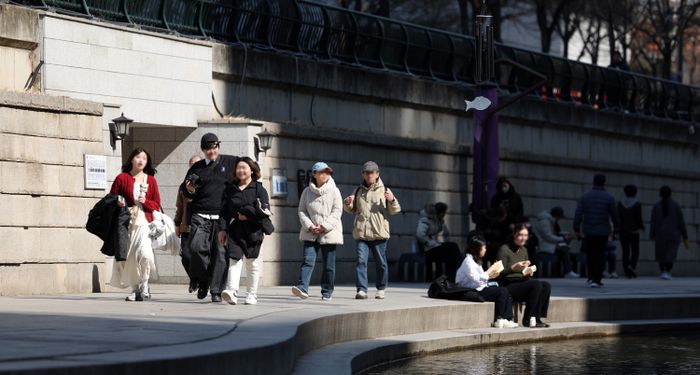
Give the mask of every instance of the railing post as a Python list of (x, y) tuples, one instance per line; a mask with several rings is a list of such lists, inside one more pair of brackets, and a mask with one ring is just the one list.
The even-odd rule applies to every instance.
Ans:
[(132, 21), (130, 16), (128, 12), (128, 4), (127, 4), (129, 0), (121, 0), (122, 10), (123, 14), (125, 19), (128, 23), (133, 25), (133, 21)]
[(321, 44), (323, 47), (323, 51), (327, 59), (331, 59), (330, 48), (330, 36), (332, 28), (330, 18), (327, 12), (326, 8), (321, 6), (320, 8), (322, 12), (323, 16), (324, 23), (322, 26), (322, 30)]
[(432, 70), (432, 59), (431, 59), (433, 48), (433, 40), (431, 34), (428, 30), (424, 30), (424, 32), (427, 37), (428, 43), (428, 47), (426, 55), (426, 62), (428, 74), (434, 79), (436, 78)]
[(401, 28), (404, 34), (404, 42), (403, 55), (401, 59), (403, 61), (404, 69), (405, 72), (411, 74), (410, 69), (408, 65), (408, 52), (409, 48), (410, 40), (409, 34), (405, 25), (401, 24)]
[(350, 39), (352, 55), (355, 63), (360, 65), (359, 59), (357, 55), (356, 46), (358, 30), (358, 26), (357, 21), (354, 14), (352, 13), (348, 13), (350, 16), (351, 21), (352, 25), (354, 31), (353, 31)]
[(380, 37), (378, 46), (377, 51), (377, 57), (380, 65), (382, 69), (387, 69), (385, 63), (384, 64), (382, 53), (384, 45), (385, 39), (385, 30), (383, 22), (381, 19), (377, 18), (376, 21), (378, 23), (380, 32)]
[(167, 21), (166, 12), (167, 6), (170, 0), (161, 0), (160, 3), (160, 9), (159, 11), (162, 22), (166, 30), (171, 31), (172, 31)]
[(195, 15), (195, 17), (197, 21), (197, 26), (202, 36), (202, 37), (207, 38), (208, 36), (204, 28), (203, 20), (204, 14), (204, 9), (205, 1), (203, 0), (198, 0), (198, 4), (197, 11)]
[(93, 16), (91, 14), (89, 8), (85, 1), (86, 0), (82, 0), (81, 3), (86, 15), (87, 15), (91, 17)]

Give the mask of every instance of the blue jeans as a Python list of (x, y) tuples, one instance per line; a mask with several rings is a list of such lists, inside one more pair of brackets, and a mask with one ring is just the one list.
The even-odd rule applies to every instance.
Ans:
[(371, 250), (375, 261), (376, 271), (376, 286), (377, 290), (385, 290), (388, 282), (388, 268), (386, 254), (386, 248), (387, 240), (367, 241), (357, 240), (357, 259), (356, 270), (357, 276), (356, 287), (357, 291), (367, 291), (368, 287), (367, 267), (369, 252)]
[(307, 293), (316, 260), (317, 253), (320, 248), (322, 254), (323, 266), (323, 270), (321, 282), (321, 291), (323, 296), (329, 297), (332, 295), (334, 288), (336, 249), (336, 244), (322, 245), (316, 242), (304, 241), (303, 246), (304, 260), (301, 266), (299, 279), (297, 287)]

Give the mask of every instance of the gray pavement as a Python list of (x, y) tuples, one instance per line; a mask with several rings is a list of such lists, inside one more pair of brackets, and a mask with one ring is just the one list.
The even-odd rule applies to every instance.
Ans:
[[(300, 300), (289, 293), (289, 287), (263, 287), (259, 295), (259, 304), (254, 306), (217, 304), (197, 300), (195, 296), (186, 292), (186, 286), (153, 284), (153, 300), (139, 303), (123, 301), (126, 293), (107, 293), (76, 295), (0, 297), (0, 372), (22, 369), (73, 366), (77, 363), (117, 363), (125, 361), (137, 361), (161, 355), (172, 358), (210, 354), (212, 350), (243, 350), (284, 340), (295, 335), (299, 326), (314, 319), (360, 312), (374, 312), (422, 307), (460, 305), (465, 303), (429, 299), (426, 295), (427, 284), (392, 284), (387, 291), (387, 300), (354, 300), (354, 286), (337, 286), (332, 302), (321, 301), (318, 286), (312, 287), (311, 299)], [(700, 297), (700, 278), (678, 278), (668, 281), (651, 278), (641, 278), (634, 280), (608, 280), (602, 289), (587, 288), (583, 279), (547, 279), (552, 285), (554, 300), (567, 299)], [(305, 354), (303, 350), (296, 354)]]

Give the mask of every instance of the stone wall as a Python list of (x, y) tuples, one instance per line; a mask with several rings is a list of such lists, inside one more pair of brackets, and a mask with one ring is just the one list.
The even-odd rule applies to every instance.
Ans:
[(105, 258), (99, 251), (102, 242), (84, 229), (89, 210), (105, 192), (101, 190), (86, 190), (84, 183), (84, 154), (104, 155), (101, 121), (102, 104), (61, 97), (5, 91), (0, 91), (0, 204), (3, 214), (0, 220), (0, 295), (26, 294), (67, 293), (99, 291), (105, 280), (104, 266)]
[[(358, 164), (364, 160), (373, 159), (383, 166), (384, 177), (402, 202), (405, 213), (392, 219), (392, 237), (388, 258), (394, 262), (401, 253), (409, 251), (418, 211), (425, 202), (443, 200), (450, 206), (448, 223), (462, 244), (470, 224), (466, 213), (471, 189), (471, 117), (463, 113), (463, 99), (474, 96), (469, 88), (401, 75), (373, 72), (340, 65), (328, 64), (267, 52), (248, 51), (247, 56), (235, 47), (214, 46), (214, 94), (223, 113), (277, 123), (278, 136), (272, 149), (262, 161), (269, 168), (285, 168), (290, 179), (290, 198), (275, 202), (285, 221), (280, 232), (280, 247), (266, 255), (280, 270), (271, 282), (292, 282), (300, 258), (299, 243), (294, 241), (299, 226), (293, 211), (296, 204), (295, 169), (309, 168), (316, 159), (338, 165), (335, 176), (344, 195), (349, 194), (359, 179)], [(592, 108), (548, 101), (531, 96), (500, 113), (501, 155), (501, 173), (510, 177), (523, 196), (526, 215), (531, 217), (558, 204), (565, 208), (564, 230), (570, 230), (577, 198), (591, 187), (593, 173), (605, 173), (608, 178), (608, 189), (619, 199), (623, 198), (622, 187), (630, 182), (639, 186), (644, 218), (648, 227), (651, 208), (658, 199), (658, 188), (666, 183), (674, 189), (674, 198), (683, 206), (691, 241), (697, 241), (700, 221), (700, 200), (697, 189), (700, 175), (697, 171), (699, 136), (688, 131), (690, 124), (626, 113), (599, 111)], [(346, 244), (340, 251), (339, 279), (352, 282), (353, 242), (349, 235), (351, 217), (345, 214)], [(696, 243), (693, 251), (681, 250), (675, 270), (677, 274), (696, 275), (699, 256)], [(639, 270), (644, 274), (656, 274), (653, 245), (644, 234)]]

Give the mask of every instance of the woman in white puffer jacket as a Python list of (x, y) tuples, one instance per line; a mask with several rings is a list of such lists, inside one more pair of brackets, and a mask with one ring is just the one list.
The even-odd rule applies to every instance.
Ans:
[(304, 260), (301, 266), (299, 280), (296, 286), (292, 287), (292, 293), (303, 299), (308, 298), (308, 290), (316, 259), (317, 252), (321, 250), (323, 261), (323, 269), (321, 285), (322, 300), (331, 300), (334, 288), (336, 247), (343, 244), (343, 234), (341, 218), (343, 207), (342, 196), (331, 175), (333, 170), (324, 162), (317, 162), (312, 168), (313, 177), (309, 185), (303, 192), (300, 199), (298, 210), (301, 226), (299, 239), (303, 242), (303, 250)]

